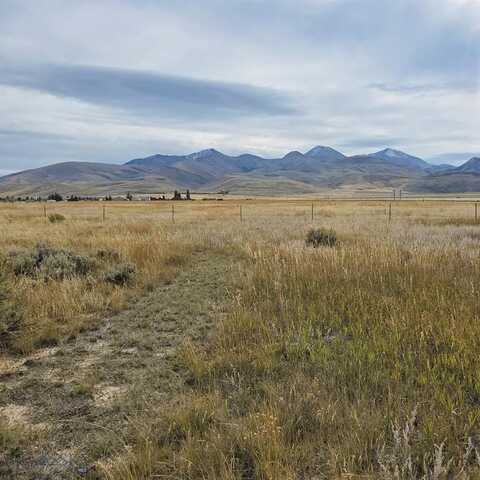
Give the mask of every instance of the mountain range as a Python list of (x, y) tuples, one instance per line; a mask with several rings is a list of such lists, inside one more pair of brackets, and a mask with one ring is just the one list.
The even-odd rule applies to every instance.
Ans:
[(154, 194), (176, 189), (209, 192), (227, 191), (231, 193), (282, 195), (320, 192), (335, 189), (375, 190), (385, 188), (401, 188), (410, 192), (442, 193), (480, 192), (480, 157), (475, 157), (458, 167), (447, 164), (433, 165), (418, 157), (390, 148), (366, 155), (347, 156), (332, 148), (318, 145), (305, 153), (293, 151), (280, 158), (270, 159), (250, 154), (230, 156), (212, 148), (187, 155), (156, 155), (131, 160), (122, 165), (90, 162), (64, 162), (0, 177), (0, 196), (44, 196), (55, 191), (62, 194), (91, 195), (126, 194), (126, 192)]

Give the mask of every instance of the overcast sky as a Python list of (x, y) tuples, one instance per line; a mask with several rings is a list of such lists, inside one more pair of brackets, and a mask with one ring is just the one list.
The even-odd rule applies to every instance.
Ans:
[(374, 151), (388, 146), (426, 157), (452, 152), (480, 152), (480, 0), (69, 0), (0, 0), (0, 170), (18, 170), (66, 160), (119, 162), (156, 153), (188, 153), (210, 147), (232, 154), (250, 152), (274, 157), (294, 149), (306, 150), (317, 144), (329, 145), (348, 154)]

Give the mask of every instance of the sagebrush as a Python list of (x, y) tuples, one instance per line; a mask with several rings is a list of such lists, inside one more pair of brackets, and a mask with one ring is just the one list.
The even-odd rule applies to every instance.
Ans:
[(308, 232), (306, 237), (305, 242), (307, 246), (311, 246), (315, 248), (321, 246), (334, 247), (337, 243), (337, 237), (336, 233), (333, 229), (321, 228), (312, 229)]

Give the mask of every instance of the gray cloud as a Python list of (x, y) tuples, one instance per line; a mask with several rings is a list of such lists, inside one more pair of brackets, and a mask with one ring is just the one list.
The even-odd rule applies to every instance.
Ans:
[(4, 140), (6, 138), (16, 138), (20, 139), (24, 141), (34, 139), (40, 141), (53, 141), (57, 142), (60, 141), (71, 140), (75, 137), (65, 135), (61, 135), (54, 133), (48, 133), (29, 130), (13, 129), (0, 129), (0, 139)]
[(235, 83), (201, 80), (191, 78), (125, 69), (78, 65), (9, 65), (5, 63), (0, 66), (0, 84), (31, 89), (62, 97), (68, 97), (94, 104), (117, 108), (124, 110), (165, 117), (210, 117), (244, 115), (279, 115), (292, 114), (294, 111), (287, 96), (273, 89)]

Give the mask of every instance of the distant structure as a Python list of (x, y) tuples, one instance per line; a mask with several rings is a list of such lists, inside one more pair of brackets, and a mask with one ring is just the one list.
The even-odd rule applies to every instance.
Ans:
[(171, 200), (192, 200), (190, 195), (190, 191), (187, 189), (185, 194), (185, 198), (183, 198), (181, 192), (180, 192), (176, 190), (175, 189), (174, 194)]

